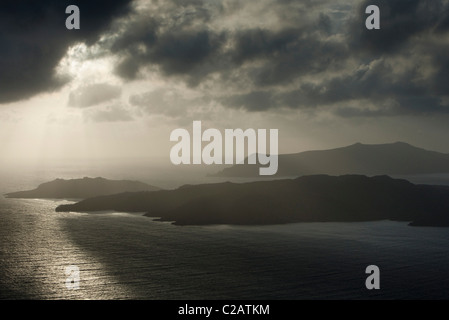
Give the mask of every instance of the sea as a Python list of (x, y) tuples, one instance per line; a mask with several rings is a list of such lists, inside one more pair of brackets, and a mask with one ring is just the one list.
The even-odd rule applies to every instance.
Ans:
[[(31, 189), (43, 182), (58, 178), (73, 178), (102, 176), (110, 179), (123, 178), (136, 179), (166, 188), (174, 188), (186, 182), (208, 182), (207, 178), (194, 179), (182, 174), (186, 181), (181, 181), (179, 172), (167, 172), (136, 167), (119, 170), (115, 167), (105, 168), (61, 165), (45, 169), (27, 168), (0, 171), (0, 299), (14, 300), (18, 299), (159, 300), (305, 300), (426, 299), (449, 299), (449, 228), (411, 227), (405, 222), (379, 221), (358, 223), (304, 223), (263, 226), (241, 226), (223, 225), (201, 226), (176, 226), (168, 222), (158, 222), (140, 213), (110, 212), (102, 213), (57, 213), (54, 208), (71, 200), (11, 199), (2, 196), (7, 192)], [(367, 267), (372, 265), (379, 267), (379, 289), (370, 290), (366, 287)], [(420, 181), (436, 181), (441, 184), (447, 183), (449, 176), (416, 177)], [(76, 288), (70, 286), (73, 275), (66, 270), (74, 267), (78, 270)], [(191, 176), (200, 177), (198, 171)]]

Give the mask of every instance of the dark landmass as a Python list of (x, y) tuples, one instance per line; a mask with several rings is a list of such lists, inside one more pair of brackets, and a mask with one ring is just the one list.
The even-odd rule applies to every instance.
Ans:
[(206, 184), (193, 186), (187, 185), (177, 189), (151, 192), (125, 193), (88, 199), (74, 204), (58, 206), (56, 211), (88, 212), (109, 210), (129, 212), (147, 212), (146, 217), (160, 217), (160, 221), (173, 221), (179, 225), (234, 224), (256, 225), (261, 224), (278, 224), (302, 222), (345, 222), (387, 220), (412, 222), (412, 225), (449, 226), (449, 186), (415, 185), (405, 180), (393, 179), (387, 176), (368, 177), (359, 175), (332, 176), (316, 175), (291, 179), (253, 182), (240, 184), (230, 183)]
[[(278, 155), (279, 169), (276, 176), (285, 177), (320, 174), (336, 175), (351, 174), (374, 175), (399, 175), (445, 173), (449, 173), (449, 154), (447, 154), (426, 150), (412, 146), (406, 143), (398, 142), (390, 144), (367, 145), (358, 143), (350, 146), (329, 150), (309, 151), (293, 154)], [(216, 176), (227, 177), (255, 177), (259, 176), (259, 165), (248, 165), (247, 159), (245, 159), (245, 164), (235, 165), (225, 169), (216, 174)]]
[(57, 179), (53, 181), (41, 184), (34, 190), (15, 192), (6, 194), (7, 197), (12, 198), (36, 198), (59, 199), (85, 199), (105, 195), (109, 195), (126, 192), (147, 191), (155, 191), (161, 189), (138, 181), (118, 180), (109, 180), (102, 178), (88, 178), (86, 177), (82, 179), (75, 179), (69, 180)]

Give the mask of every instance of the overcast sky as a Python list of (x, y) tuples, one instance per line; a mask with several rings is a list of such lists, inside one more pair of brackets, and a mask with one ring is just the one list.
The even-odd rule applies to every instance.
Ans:
[[(170, 132), (179, 127), (191, 128), (193, 120), (201, 120), (204, 128), (279, 129), (279, 148), (281, 153), (338, 147), (356, 143), (382, 143), (402, 141), (432, 150), (449, 152), (449, 0), (303, 0), (237, 0), (73, 1), (50, 0), (30, 1), (1, 0), (0, 5), (0, 145), (3, 159), (13, 159), (147, 157), (169, 160)], [(369, 31), (365, 28), (365, 8), (372, 3), (381, 9), (381, 29)], [(81, 30), (65, 29), (65, 7), (77, 3), (81, 12)]]

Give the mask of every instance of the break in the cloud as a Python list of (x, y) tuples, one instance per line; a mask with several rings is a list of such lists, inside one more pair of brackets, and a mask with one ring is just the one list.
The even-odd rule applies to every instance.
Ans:
[(121, 87), (103, 83), (99, 83), (80, 87), (70, 93), (69, 97), (68, 106), (73, 107), (85, 108), (93, 106), (116, 99), (121, 96)]
[[(397, 0), (393, 1), (385, 0), (364, 0), (360, 8), (358, 13), (351, 22), (350, 26), (353, 30), (350, 34), (350, 43), (355, 48), (363, 50), (367, 53), (387, 53), (391, 54), (417, 45), (416, 40), (422, 37), (443, 35), (449, 31), (449, 6), (446, 0), (429, 1), (417, 0)], [(377, 5), (381, 10), (382, 25), (381, 29), (375, 32), (371, 32), (364, 28), (358, 28), (359, 25), (364, 23), (364, 19), (363, 10), (370, 4)]]
[[(0, 103), (6, 103), (26, 99), (43, 92), (50, 92), (58, 89), (70, 79), (56, 73), (56, 67), (67, 51), (70, 46), (78, 42), (92, 44), (96, 42), (102, 33), (107, 31), (110, 24), (114, 19), (129, 13), (131, 0), (119, 0), (115, 1), (99, 0), (49, 0), (33, 1), (1, 0), (0, 5)], [(79, 5), (82, 17), (82, 28), (78, 30), (67, 30), (64, 23), (67, 16), (64, 11), (68, 5)]]

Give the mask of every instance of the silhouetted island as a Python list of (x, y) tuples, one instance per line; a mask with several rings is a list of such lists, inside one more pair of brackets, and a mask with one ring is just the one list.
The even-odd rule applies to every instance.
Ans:
[(69, 180), (59, 179), (39, 185), (35, 190), (23, 191), (9, 193), (5, 195), (10, 198), (36, 198), (59, 199), (85, 199), (105, 195), (109, 195), (126, 192), (147, 191), (153, 191), (160, 190), (160, 188), (137, 181), (119, 180), (110, 180), (99, 177), (97, 178), (90, 178), (86, 177), (82, 179), (73, 179)]
[[(402, 142), (387, 144), (368, 145), (359, 143), (349, 146), (330, 150), (308, 151), (299, 153), (279, 155), (279, 168), (276, 176), (285, 177), (320, 174), (338, 175), (349, 174), (376, 175), (399, 175), (445, 173), (449, 173), (449, 154), (425, 150)], [(259, 177), (259, 166), (249, 165), (246, 158), (245, 163), (226, 168), (215, 175), (223, 177)]]
[(323, 175), (315, 175), (292, 179), (254, 182), (238, 184), (229, 182), (216, 184), (188, 185), (176, 189), (152, 192), (125, 193), (116, 195), (91, 198), (74, 204), (58, 206), (55, 211), (64, 211), (87, 212), (109, 210), (129, 212), (147, 212), (146, 216), (158, 218), (162, 221), (172, 221), (179, 225), (234, 224), (254, 225), (259, 224), (279, 224), (301, 222), (345, 222), (387, 220), (412, 222), (412, 225), (449, 226), (449, 186), (415, 185), (405, 180), (393, 179), (387, 176), (368, 177), (360, 175), (331, 176)]

